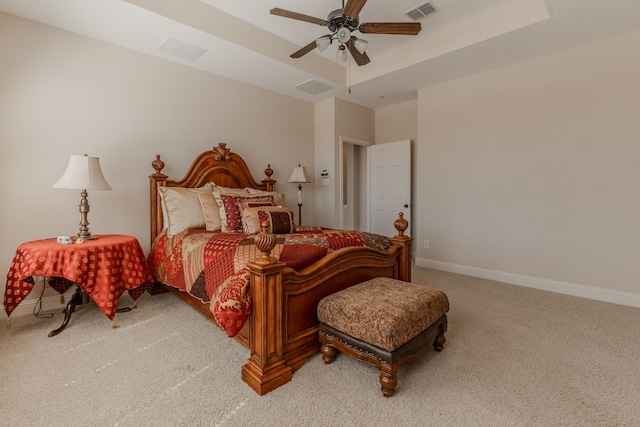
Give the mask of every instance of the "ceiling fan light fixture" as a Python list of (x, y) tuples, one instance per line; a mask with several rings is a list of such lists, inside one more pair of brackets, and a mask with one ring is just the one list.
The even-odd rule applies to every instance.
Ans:
[(337, 30), (336, 35), (337, 39), (342, 43), (344, 43), (348, 42), (351, 38), (351, 31), (347, 28), (343, 26), (344, 27), (341, 27)]
[[(334, 39), (338, 40), (339, 48), (336, 60), (341, 61), (349, 60), (348, 50), (355, 63), (359, 66), (367, 65), (371, 60), (365, 51), (369, 41), (359, 39), (351, 34), (357, 31), (363, 34), (417, 35), (421, 30), (421, 22), (378, 22), (360, 23), (359, 15), (368, 0), (342, 0), (342, 8), (333, 10), (328, 16), (327, 20), (280, 8), (274, 8), (270, 10), (270, 15), (276, 15), (325, 27), (329, 30), (330, 34), (314, 39), (307, 45), (290, 55), (291, 58), (299, 58), (317, 48), (321, 52), (331, 45)], [(426, 0), (425, 5), (428, 5), (430, 0)]]
[(347, 60), (347, 55), (346, 48), (344, 44), (340, 44), (336, 58), (336, 60), (339, 62), (346, 62)]
[(316, 45), (320, 52), (324, 51), (327, 47), (331, 45), (332, 43), (331, 37), (328, 34), (327, 36), (323, 36), (317, 39), (316, 41)]
[(354, 47), (361, 53), (359, 54), (364, 54), (369, 42), (365, 40), (356, 38), (353, 43)]

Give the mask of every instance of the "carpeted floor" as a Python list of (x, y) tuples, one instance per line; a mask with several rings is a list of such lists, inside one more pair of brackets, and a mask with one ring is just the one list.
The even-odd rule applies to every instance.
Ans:
[[(135, 310), (115, 316), (120, 328), (112, 330), (110, 321), (92, 304), (84, 305), (74, 314), (67, 329), (58, 336), (49, 339), (46, 334), (60, 325), (63, 315), (58, 309), (53, 319), (37, 319), (29, 315), (12, 319), (12, 328), (0, 330), (0, 424), (4, 426), (322, 426), (640, 426), (640, 410), (637, 404), (640, 387), (640, 309), (605, 303), (415, 267), (412, 281), (445, 290), (450, 300), (448, 340), (442, 353), (430, 352), (422, 359), (399, 370), (397, 394), (386, 400), (379, 391), (378, 370), (340, 355), (332, 365), (324, 365), (318, 354), (294, 374), (292, 382), (260, 398), (240, 378), (240, 370), (249, 352), (170, 294), (142, 297)], [(120, 305), (131, 304), (124, 297)]]

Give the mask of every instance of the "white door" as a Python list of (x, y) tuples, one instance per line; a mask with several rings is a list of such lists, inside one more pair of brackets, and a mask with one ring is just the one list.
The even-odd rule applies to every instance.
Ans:
[(371, 231), (380, 234), (391, 237), (396, 235), (397, 231), (393, 224), (402, 211), (405, 219), (409, 222), (409, 227), (404, 233), (409, 236), (412, 225), (411, 220), (411, 147), (410, 140), (394, 142), (374, 145), (370, 146), (371, 154), (370, 159), (371, 165), (370, 169), (371, 189)]

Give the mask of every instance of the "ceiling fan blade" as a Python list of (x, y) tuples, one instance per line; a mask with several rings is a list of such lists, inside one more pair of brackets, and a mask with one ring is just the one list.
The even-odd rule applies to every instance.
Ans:
[(293, 19), (320, 25), (325, 26), (329, 23), (326, 20), (295, 12), (279, 8), (274, 8), (270, 10), (270, 14)]
[(315, 40), (310, 43), (297, 51), (290, 55), (291, 58), (299, 58), (303, 56), (311, 51), (317, 47), (316, 42)]
[(343, 15), (353, 19), (357, 17), (364, 6), (368, 0), (348, 0), (343, 10)]
[(358, 66), (366, 65), (366, 64), (370, 62), (370, 59), (366, 53), (360, 53), (357, 49), (353, 43), (353, 39), (347, 42), (346, 45), (350, 52), (354, 60)]
[(361, 33), (378, 34), (414, 35), (417, 35), (421, 30), (421, 24), (418, 22), (413, 23), (409, 22), (398, 22), (394, 23), (363, 23), (358, 28)]

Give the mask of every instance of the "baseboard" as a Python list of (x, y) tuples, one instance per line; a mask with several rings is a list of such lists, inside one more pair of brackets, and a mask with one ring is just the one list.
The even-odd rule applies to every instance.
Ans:
[(640, 294), (631, 293), (576, 284), (505, 272), (469, 266), (450, 263), (428, 259), (420, 258), (415, 258), (415, 266), (422, 267), (462, 274), (475, 277), (491, 280), (548, 291), (596, 300), (606, 302), (635, 307), (640, 307)]

